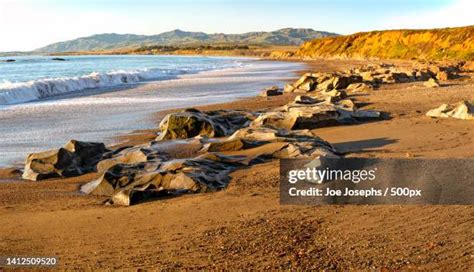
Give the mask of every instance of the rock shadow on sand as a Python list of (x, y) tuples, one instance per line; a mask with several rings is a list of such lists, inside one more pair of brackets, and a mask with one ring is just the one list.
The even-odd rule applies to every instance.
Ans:
[(368, 151), (368, 149), (379, 148), (391, 144), (397, 143), (399, 141), (396, 139), (392, 139), (385, 137), (377, 138), (363, 140), (353, 141), (338, 143), (333, 144), (337, 151), (343, 154), (352, 153), (360, 153)]

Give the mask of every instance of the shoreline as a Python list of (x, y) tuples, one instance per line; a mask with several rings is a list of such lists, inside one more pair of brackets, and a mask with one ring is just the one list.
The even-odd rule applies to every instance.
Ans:
[[(90, 94), (112, 92), (132, 88), (140, 84), (177, 79), (188, 76), (209, 72), (243, 68), (251, 62), (257, 62), (260, 58), (225, 56), (220, 57), (194, 56), (170, 56), (124, 55), (88, 55), (93, 61), (102, 62), (104, 57), (109, 57), (106, 61), (127, 67), (118, 68), (112, 65), (100, 68), (92, 67), (89, 63), (78, 56), (68, 59), (64, 59), (64, 63), (59, 63), (49, 70), (50, 76), (33, 76), (5, 78), (3, 83), (0, 83), (0, 106), (4, 107), (71, 97), (78, 97)], [(41, 55), (26, 55), (20, 57), (27, 61), (43, 64), (54, 64), (54, 60)], [(194, 59), (194, 61), (183, 66), (170, 66), (170, 58), (166, 57), (171, 57), (175, 62), (177, 58), (185, 58)], [(115, 59), (128, 59), (141, 61), (141, 66), (137, 67), (123, 63), (115, 63)], [(72, 64), (85, 66), (84, 70), (74, 70), (74, 72), (57, 74), (59, 69), (72, 68)], [(148, 66), (157, 64), (148, 61), (158, 56), (159, 66)], [(214, 59), (215, 63), (210, 67), (206, 63), (206, 59)], [(200, 67), (196, 69), (190, 68), (198, 62), (202, 62)]]
[[(99, 142), (110, 142), (109, 146), (114, 148), (129, 145), (141, 144), (155, 137), (159, 130), (158, 126), (161, 120), (166, 114), (179, 111), (188, 108), (196, 108), (202, 110), (233, 109), (249, 109), (253, 110), (263, 108), (261, 105), (266, 105), (267, 108), (281, 106), (295, 98), (296, 94), (284, 94), (283, 96), (271, 97), (250, 96), (248, 97), (235, 97), (230, 100), (216, 103), (207, 103), (194, 105), (183, 107), (176, 107), (149, 113), (143, 118), (153, 120), (153, 127), (135, 130), (130, 131), (113, 135), (101, 140), (96, 140)], [(314, 60), (301, 60), (297, 61), (259, 58), (252, 58), (257, 62), (286, 62), (295, 63), (306, 67), (294, 72), (294, 77), (288, 78), (285, 83), (292, 81), (304, 73), (316, 70), (320, 71), (333, 72), (341, 70), (341, 67), (354, 67), (371, 63), (376, 63), (381, 62), (376, 60), (356, 59), (342, 59)], [(82, 91), (89, 95), (113, 93), (131, 89), (141, 85), (145, 85), (155, 83), (159, 81), (137, 83), (130, 86), (125, 85), (112, 87), (114, 90), (91, 89)], [(0, 181), (7, 178), (18, 177), (18, 170), (22, 170), (23, 164), (14, 163), (9, 165), (0, 166)], [(405, 60), (383, 60), (382, 62), (390, 62), (400, 66), (409, 66), (415, 61)], [(64, 94), (59, 96), (59, 99), (73, 97), (82, 97), (84, 94)], [(58, 97), (50, 97), (37, 102), (54, 101)], [(212, 71), (197, 72), (196, 75)], [(225, 68), (221, 70), (232, 69), (236, 69), (235, 68)], [(232, 56), (237, 58), (239, 56)], [(213, 71), (220, 71), (219, 69)]]
[[(140, 142), (138, 139), (142, 137), (148, 139), (152, 136), (148, 132), (157, 132), (160, 119), (164, 117), (164, 113), (169, 113), (189, 108), (203, 108), (216, 109), (220, 107), (229, 108), (233, 108), (234, 101), (243, 105), (248, 103), (256, 105), (253, 100), (256, 98), (260, 100), (259, 96), (251, 96), (247, 97), (237, 97), (233, 98), (229, 101), (225, 101), (217, 103), (207, 103), (182, 107), (176, 107), (156, 112), (149, 113), (144, 119), (151, 119), (156, 120), (153, 127), (130, 131), (109, 136), (104, 139), (95, 140), (101, 142), (113, 142), (109, 145), (114, 147), (123, 146), (127, 143)], [(356, 66), (376, 62), (372, 60), (366, 60), (354, 59), (348, 60), (338, 59), (325, 61), (311, 60), (286, 60), (259, 58), (257, 57), (233, 56), (230, 58), (238, 58), (251, 59), (256, 62), (287, 62), (301, 65), (305, 68), (294, 71), (294, 77), (286, 79), (285, 83), (298, 78), (301, 74), (315, 70), (321, 70), (332, 72), (340, 70), (342, 66)], [(160, 82), (168, 81), (173, 79), (134, 83), (129, 86), (125, 85), (95, 89), (90, 89), (84, 90), (79, 93), (68, 93), (27, 103), (46, 103), (64, 99), (87, 97), (91, 95), (99, 95), (131, 90), (138, 87)], [(24, 163), (17, 162), (6, 165), (0, 166), (6, 173), (12, 172), (7, 170), (19, 169)], [(229, 69), (240, 69), (237, 67), (227, 68), (200, 72), (192, 75), (199, 76), (201, 73), (223, 71)], [(402, 64), (410, 63), (410, 61), (398, 60), (395, 63)], [(11, 174), (0, 174), (0, 180), (4, 177)], [(123, 140), (126, 142), (115, 142), (115, 140)], [(273, 84), (268, 84), (267, 88)], [(184, 57), (194, 57), (188, 56), (184, 55)], [(291, 99), (295, 97), (290, 95)]]
[[(191, 81), (209, 77), (214, 77), (214, 74), (218, 75), (222, 73), (236, 73), (235, 76), (239, 76), (240, 71), (247, 71), (249, 73), (269, 72), (264, 69), (271, 69), (266, 67), (268, 65), (278, 67), (284, 67), (283, 62), (276, 60), (268, 60), (244, 58), (254, 63), (249, 66), (226, 68), (200, 72), (194, 74), (184, 75), (177, 79), (159, 80), (155, 80), (125, 85), (104, 88), (83, 90), (78, 93), (68, 93), (23, 104), (9, 105), (15, 107), (28, 107), (32, 105), (38, 106), (61, 103), (59, 104), (69, 103), (67, 99), (72, 99), (87, 100), (91, 97), (101, 96), (106, 97), (124, 96), (116, 93), (120, 92), (130, 93), (136, 90), (154, 90), (157, 88), (162, 89), (162, 87), (156, 87), (163, 85), (165, 89), (173, 82), (183, 80)], [(169, 112), (185, 108), (218, 104), (224, 103), (233, 103), (233, 101), (244, 100), (246, 99), (253, 100), (254, 94), (249, 95), (243, 92), (241, 95), (227, 95), (220, 98), (218, 96), (206, 101), (202, 99), (194, 102), (198, 104), (191, 104), (184, 106), (177, 104), (163, 110)], [(138, 133), (136, 129), (116, 133), (113, 135), (108, 135), (104, 138), (96, 139), (92, 141), (106, 142), (112, 146), (120, 146), (123, 144), (115, 142), (117, 139)], [(283, 83), (296, 77), (303, 70), (292, 68), (288, 65), (287, 71)], [(0, 166), (0, 169), (22, 169), (23, 163), (19, 161)], [(156, 109), (144, 114), (143, 120), (155, 119), (156, 113)], [(156, 130), (158, 122), (151, 121), (148, 126), (138, 130)], [(254, 93), (259, 93), (261, 88), (270, 87), (271, 83), (263, 85), (258, 83), (258, 77), (254, 80), (257, 85), (261, 85), (260, 89), (256, 89), (249, 90)], [(305, 62), (290, 62), (297, 66), (305, 67)], [(238, 83), (232, 83), (230, 80), (227, 87), (235, 85), (234, 89), (238, 88)], [(275, 77), (283, 71), (275, 70)], [(0, 172), (0, 180), (4, 176), (9, 176)], [(59, 142), (57, 146), (51, 146), (52, 149), (63, 144)], [(76, 138), (79, 136), (71, 135), (69, 139)], [(202, 83), (196, 84), (194, 88), (198, 88)], [(252, 68), (254, 64), (258, 64), (257, 68)], [(44, 148), (37, 151), (46, 150), (49, 148)], [(262, 77), (262, 81), (269, 81)], [(223, 100), (218, 102), (212, 100)], [(290, 77), (291, 73), (295, 77)], [(166, 94), (160, 94), (161, 97)]]

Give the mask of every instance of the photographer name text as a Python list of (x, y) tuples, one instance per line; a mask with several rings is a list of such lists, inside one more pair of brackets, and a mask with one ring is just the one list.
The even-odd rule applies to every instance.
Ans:
[(290, 187), (288, 192), (289, 196), (294, 197), (344, 197), (348, 196), (353, 197), (384, 197), (388, 196), (393, 197), (421, 197), (422, 193), (421, 190), (408, 188), (409, 187), (387, 187), (383, 189), (374, 188), (364, 189), (354, 189), (348, 188), (340, 189), (324, 188), (326, 189), (312, 187), (308, 189), (298, 189), (294, 187)]

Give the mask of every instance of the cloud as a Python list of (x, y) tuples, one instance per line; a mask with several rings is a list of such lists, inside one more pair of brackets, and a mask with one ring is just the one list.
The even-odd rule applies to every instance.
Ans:
[(387, 18), (381, 23), (382, 27), (381, 29), (402, 29), (407, 28), (412, 29), (435, 28), (450, 27), (474, 25), (474, 16), (471, 14), (474, 9), (474, 1), (470, 0), (457, 0), (447, 5), (438, 7), (435, 9), (422, 11), (412, 12), (405, 14)]

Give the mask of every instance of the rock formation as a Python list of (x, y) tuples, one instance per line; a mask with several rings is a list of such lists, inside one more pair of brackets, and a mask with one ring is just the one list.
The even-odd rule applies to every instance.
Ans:
[(253, 117), (253, 115), (246, 112), (238, 111), (216, 111), (204, 112), (194, 109), (187, 109), (186, 111), (168, 114), (160, 123), (160, 128), (162, 132), (157, 138), (157, 140), (182, 139), (194, 137), (199, 135), (213, 137), (221, 137), (231, 134), (240, 128), (248, 125)]
[(273, 86), (262, 90), (260, 96), (266, 97), (271, 96), (276, 96), (281, 95), (283, 94), (283, 90), (277, 86)]
[(311, 129), (339, 124), (353, 123), (364, 119), (381, 117), (380, 112), (358, 110), (352, 100), (348, 99), (346, 91), (350, 91), (373, 88), (371, 84), (363, 82), (363, 77), (352, 73), (353, 74), (332, 73), (306, 73), (293, 84), (287, 84), (285, 88), (286, 92), (292, 92), (305, 93), (305, 95), (297, 96), (294, 101), (282, 107), (269, 110), (260, 114), (251, 124), (251, 127), (270, 127), (280, 129), (292, 130), (299, 129)]
[(306, 73), (299, 79), (295, 83), (291, 84), (287, 84), (284, 89), (285, 92), (298, 92), (303, 93), (315, 91), (327, 91), (344, 89), (353, 83), (360, 83), (364, 79), (359, 75), (350, 75), (339, 73)]
[(419, 63), (412, 68), (400, 67), (387, 63), (367, 65), (349, 70), (344, 72), (332, 73), (306, 73), (293, 83), (285, 85), (284, 92), (304, 93), (305, 94), (321, 92), (329, 93), (335, 90), (339, 91), (354, 92), (367, 92), (379, 87), (380, 84), (404, 83), (419, 81), (425, 81), (424, 85), (428, 87), (440, 87), (438, 80), (450, 80), (460, 77), (458, 74), (464, 70), (468, 69), (465, 62), (461, 62), (453, 65), (444, 65), (433, 63)]
[(57, 177), (69, 177), (76, 176), (95, 171), (97, 163), (105, 157), (109, 151), (103, 143), (82, 142), (74, 140), (70, 140), (65, 146), (57, 150), (53, 150), (30, 154), (26, 159), (24, 171), (22, 177), (29, 180), (40, 180)]
[(424, 86), (432, 88), (435, 88), (440, 86), (439, 82), (435, 79), (434, 78), (430, 78), (429, 80), (424, 82)]
[(359, 92), (370, 91), (374, 90), (374, 85), (364, 82), (360, 83), (353, 83), (349, 85), (346, 89), (347, 92)]
[(176, 193), (187, 192), (205, 192), (225, 188), (230, 179), (229, 172), (234, 169), (237, 165), (231, 158), (215, 156), (208, 156), (211, 154), (206, 154), (206, 156), (198, 157), (191, 159), (177, 159), (158, 164), (151, 169), (146, 169), (148, 163), (128, 164), (117, 164), (108, 169), (100, 178), (81, 187), (81, 191), (88, 194), (107, 196), (110, 204), (127, 205), (133, 204), (133, 200), (139, 200), (160, 192)]
[(160, 151), (149, 147), (149, 145), (143, 145), (139, 146), (120, 148), (116, 150), (111, 154), (109, 158), (104, 159), (97, 163), (97, 172), (104, 172), (115, 165), (120, 164), (136, 164), (146, 162), (158, 162), (164, 160), (167, 156), (163, 154)]
[(263, 113), (256, 119), (252, 122), (251, 126), (256, 127), (263, 126), (290, 130), (301, 129), (312, 129), (340, 124), (354, 123), (360, 120), (375, 118), (377, 119), (381, 117), (380, 113), (375, 111), (365, 111), (356, 109), (353, 102), (349, 99), (340, 101), (336, 103), (326, 102), (317, 102), (310, 104), (308, 98), (304, 99), (305, 103), (301, 104), (301, 98), (296, 98), (295, 102), (273, 110)]
[[(81, 187), (82, 193), (106, 196), (109, 203), (120, 205), (130, 205), (142, 199), (161, 193), (207, 192), (225, 188), (230, 180), (229, 173), (237, 168), (270, 160), (274, 158), (314, 158), (320, 156), (336, 156), (334, 148), (328, 143), (317, 137), (309, 131), (290, 131), (265, 128), (245, 128), (237, 130), (232, 136), (224, 138), (212, 138), (202, 137), (198, 139), (201, 144), (201, 149), (195, 157), (183, 159), (168, 159), (160, 155), (145, 159), (142, 155), (138, 162), (111, 164), (110, 168), (106, 169), (101, 177), (94, 181), (88, 183)], [(125, 154), (138, 151), (125, 149), (120, 152), (122, 157), (132, 157)], [(164, 142), (156, 142), (150, 146), (151, 150), (155, 149)], [(176, 142), (175, 148), (180, 148), (182, 142)]]
[(460, 102), (455, 104), (444, 104), (437, 108), (431, 110), (426, 113), (427, 116), (437, 118), (452, 118), (466, 120), (474, 120), (474, 105), (469, 102), (465, 101)]

